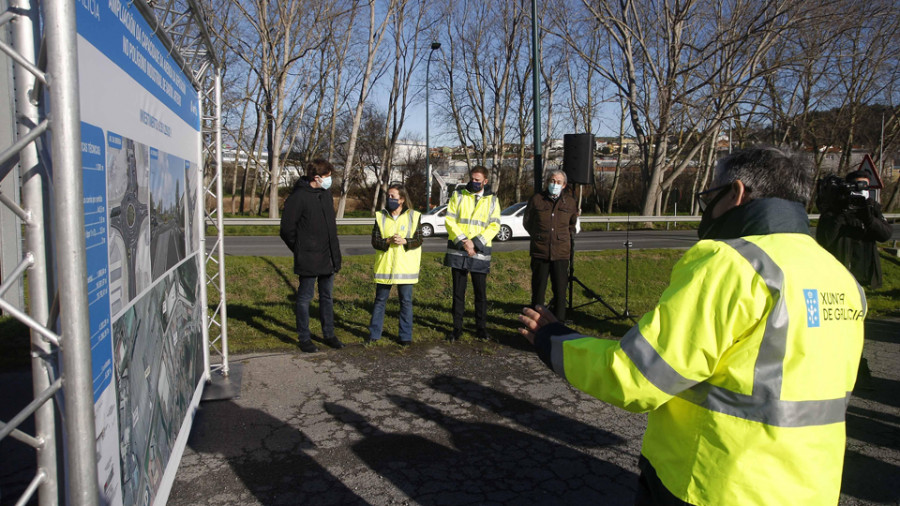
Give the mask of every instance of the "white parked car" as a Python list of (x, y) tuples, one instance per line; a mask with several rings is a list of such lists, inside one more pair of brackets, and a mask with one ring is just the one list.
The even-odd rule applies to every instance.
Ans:
[[(531, 237), (525, 229), (523, 224), (524, 212), (527, 202), (519, 202), (508, 207), (501, 211), (500, 221), (501, 227), (495, 239), (502, 242), (514, 238), (518, 238)], [(576, 233), (580, 233), (580, 219), (576, 221)]]
[(423, 237), (430, 237), (437, 234), (447, 234), (445, 223), (445, 218), (447, 205), (445, 204), (434, 208), (421, 216), (420, 221), (422, 233)]
[[(519, 238), (530, 237), (523, 225), (523, 218), (526, 202), (520, 202), (502, 210), (500, 219), (501, 227), (495, 239), (502, 242), (514, 238)], [(422, 215), (420, 220), (421, 224), (423, 237), (428, 237), (439, 234), (443, 235), (447, 234), (445, 223), (445, 219), (447, 204), (436, 207), (427, 213)], [(580, 232), (580, 219), (576, 226), (576, 233)]]

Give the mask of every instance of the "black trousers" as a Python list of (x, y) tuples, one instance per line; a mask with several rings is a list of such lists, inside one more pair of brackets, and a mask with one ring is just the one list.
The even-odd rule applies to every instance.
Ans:
[(486, 273), (479, 273), (453, 268), (452, 273), (453, 295), (452, 302), (453, 324), (453, 332), (457, 337), (461, 334), (463, 326), (463, 318), (465, 307), (465, 295), (467, 288), (467, 275), (471, 275), (475, 299), (476, 333), (478, 337), (486, 337), (486, 314), (487, 310), (486, 289)]
[(552, 261), (543, 259), (531, 258), (532, 277), (531, 284), (532, 294), (531, 303), (532, 307), (544, 304), (548, 276), (549, 276), (553, 293), (553, 313), (559, 321), (564, 322), (566, 313), (566, 293), (568, 278), (569, 259)]
[(635, 506), (691, 506), (690, 504), (678, 498), (668, 490), (658, 477), (656, 471), (647, 459), (641, 454), (638, 465), (641, 472), (639, 477), (638, 490), (635, 500)]

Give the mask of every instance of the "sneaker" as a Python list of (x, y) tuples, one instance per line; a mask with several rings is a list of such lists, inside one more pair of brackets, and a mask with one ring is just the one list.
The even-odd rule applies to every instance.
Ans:
[(335, 349), (340, 349), (345, 346), (336, 336), (332, 336), (323, 339), (323, 342), (327, 345)]
[(308, 340), (299, 340), (299, 346), (300, 350), (305, 353), (313, 353), (318, 351), (318, 349), (312, 341), (307, 339)]

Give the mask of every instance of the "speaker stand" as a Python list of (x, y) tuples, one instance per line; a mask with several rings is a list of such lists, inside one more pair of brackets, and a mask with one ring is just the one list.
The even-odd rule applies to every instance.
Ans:
[[(628, 293), (629, 253), (631, 244), (628, 238), (628, 232), (626, 228), (626, 275), (625, 298), (625, 309), (623, 313), (619, 312), (609, 304), (598, 294), (584, 284), (574, 273), (575, 236), (571, 237), (570, 258), (568, 284), (568, 310), (578, 309), (592, 304), (599, 303), (608, 309), (614, 316), (607, 319), (618, 319), (616, 320), (628, 319), (636, 323), (629, 313), (628, 308)], [(577, 306), (573, 306), (574, 283), (577, 283), (586, 293), (591, 300)], [(578, 187), (579, 194), (578, 201), (578, 214), (581, 215), (582, 187), (580, 184)]]

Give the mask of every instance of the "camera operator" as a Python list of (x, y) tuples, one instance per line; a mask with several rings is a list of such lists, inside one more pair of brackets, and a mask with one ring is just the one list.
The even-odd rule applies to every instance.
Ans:
[(888, 240), (892, 235), (892, 229), (882, 214), (880, 204), (876, 202), (868, 188), (869, 180), (864, 171), (855, 171), (848, 174), (843, 185), (838, 178), (826, 179), (820, 183), (818, 202), (821, 214), (816, 233), (817, 241), (847, 267), (861, 285), (871, 289), (878, 289), (882, 283), (882, 271), (876, 243)]

